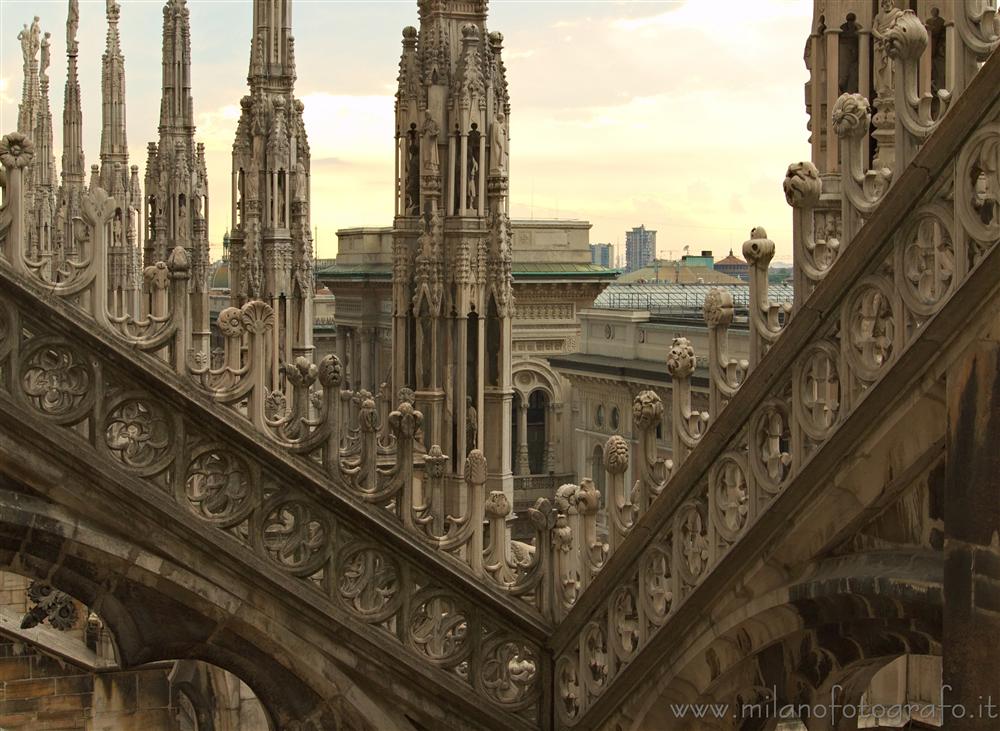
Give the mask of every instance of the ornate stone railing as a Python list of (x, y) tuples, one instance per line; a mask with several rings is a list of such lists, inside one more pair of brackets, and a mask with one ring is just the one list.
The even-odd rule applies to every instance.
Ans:
[[(777, 500), (805, 488), (811, 463), (836, 441), (841, 426), (862, 407), (894, 367), (917, 368), (936, 345), (926, 337), (942, 338), (954, 313), (937, 320), (958, 291), (975, 279), (974, 291), (994, 282), (1000, 264), (1000, 176), (996, 162), (1000, 141), (1000, 118), (994, 108), (1000, 83), (1000, 58), (991, 58), (958, 98), (948, 98), (948, 115), (935, 119), (926, 134), (901, 123), (899, 134), (910, 134), (914, 149), (907, 168), (882, 181), (870, 171), (854, 176), (858, 187), (841, 191), (806, 162), (791, 166), (786, 184), (789, 201), (796, 209), (796, 276), (809, 284), (793, 311), (768, 300), (766, 272), (775, 247), (758, 228), (742, 250), (751, 267), (751, 348), (748, 362), (734, 361), (726, 352), (726, 330), (732, 318), (732, 304), (720, 290), (706, 297), (705, 317), (710, 329), (711, 414), (694, 412), (689, 399), (695, 352), (684, 338), (676, 339), (666, 361), (673, 389), (672, 461), (656, 459), (655, 431), (664, 407), (654, 392), (640, 393), (633, 405), (637, 437), (633, 486), (622, 479), (629, 463), (628, 443), (616, 436), (609, 439), (605, 453), (612, 552), (581, 584), (580, 597), (554, 632), (556, 712), (562, 725), (597, 725), (622, 697), (622, 678), (653, 639), (664, 632), (694, 594), (737, 555), (736, 550)], [(833, 114), (859, 115), (844, 126), (845, 178), (857, 171), (854, 128), (866, 127), (867, 101), (844, 95)], [(842, 247), (829, 241), (820, 267), (818, 242), (807, 237), (841, 209), (852, 233)], [(861, 208), (857, 198), (867, 182), (871, 190), (885, 186)], [(913, 51), (897, 55), (897, 65), (915, 62)], [(917, 33), (909, 13), (903, 14), (908, 33)]]
[[(0, 270), (0, 416), (55, 459), (85, 460), (88, 473), (131, 490), (137, 500), (200, 533), (210, 529), (227, 538), (230, 555), (245, 562), (247, 574), (266, 579), (270, 570), (297, 580), (312, 605), (322, 606), (334, 623), (351, 631), (360, 641), (399, 648), (400, 662), (432, 671), (444, 692), (478, 695), (497, 725), (531, 728), (539, 723), (544, 662), (540, 641), (548, 627), (515, 601), (470, 581), (464, 570), (384, 520), (372, 520), (364, 502), (334, 491), (318, 470), (290, 458), (279, 445), (260, 442), (257, 432), (231, 414), (208, 409), (208, 397), (190, 393), (190, 383), (158, 363), (137, 361), (125, 342), (95, 322), (78, 317), (79, 310), (61, 298), (43, 297), (7, 270)], [(454, 520), (440, 531), (441, 552), (458, 551), (471, 535), (487, 545), (482, 522), (470, 516), (499, 513), (485, 508), (485, 462), (476, 451), (469, 457), (469, 491), (475, 497), (461, 526)], [(511, 592), (535, 593), (543, 607), (547, 599), (541, 579), (552, 560), (551, 529), (557, 522), (553, 507), (541, 506), (534, 513), (540, 549), (507, 581)], [(389, 418), (405, 461), (411, 456), (409, 436), (419, 422), (419, 414), (405, 404)], [(504, 541), (492, 539), (476, 566), (484, 575), (503, 563)], [(438, 535), (416, 509), (411, 515), (414, 527)], [(251, 324), (255, 322), (253, 307), (246, 309)], [(367, 479), (384, 479), (370, 471)]]
[[(591, 551), (571, 542), (565, 528), (569, 516), (554, 505), (555, 491), (530, 510), (538, 535), (530, 546), (510, 542), (505, 531), (486, 530), (485, 525), (511, 507), (503, 494), (485, 494), (485, 463), (479, 450), (470, 454), (464, 480), (445, 479), (448, 457), (435, 445), (422, 445), (422, 414), (414, 408), (414, 395), (403, 388), (396, 409), (390, 410), (390, 393), (342, 392), (342, 367), (332, 354), (316, 364), (304, 356), (280, 365), (276, 375), (272, 352), (276, 314), (266, 302), (252, 301), (222, 310), (217, 322), (225, 344), (215, 363), (206, 352), (207, 338), (192, 334), (193, 311), (198, 311), (186, 250), (177, 246), (166, 261), (147, 268), (140, 303), (123, 301), (108, 282), (108, 242), (116, 205), (98, 186), (81, 193), (81, 216), (73, 221), (77, 248), (69, 263), (57, 271), (33, 261), (25, 243), (23, 173), (33, 154), (31, 142), (17, 133), (0, 141), (0, 156), (6, 175), (3, 210), (0, 214), (0, 263), (18, 282), (47, 298), (57, 299), (143, 357), (158, 359), (222, 410), (248, 423), (269, 445), (320, 471), (331, 489), (383, 512), (407, 533), (494, 590), (515, 597), (553, 621), (574, 599), (576, 567)], [(228, 522), (235, 505), (222, 494), (202, 497), (201, 505), (214, 521)], [(215, 462), (221, 480), (234, 466)], [(566, 573), (555, 581), (551, 565)], [(587, 526), (596, 525), (596, 516), (587, 513)], [(140, 319), (127, 313), (141, 310)]]

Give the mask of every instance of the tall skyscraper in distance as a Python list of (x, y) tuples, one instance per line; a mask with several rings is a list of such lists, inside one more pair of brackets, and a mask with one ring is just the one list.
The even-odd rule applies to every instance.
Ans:
[(656, 251), (656, 230), (647, 230), (644, 224), (626, 232), (626, 271), (634, 271), (649, 265), (655, 259)]

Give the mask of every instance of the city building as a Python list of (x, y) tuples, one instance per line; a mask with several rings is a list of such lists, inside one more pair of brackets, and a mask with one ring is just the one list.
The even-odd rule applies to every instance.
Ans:
[(710, 269), (714, 269), (714, 255), (712, 251), (704, 250), (698, 255), (686, 254), (682, 255), (680, 262), (682, 267), (700, 267)]
[(607, 268), (614, 268), (616, 263), (614, 259), (614, 248), (612, 244), (608, 243), (596, 243), (590, 245), (591, 251), (591, 263), (597, 264)]
[[(403, 28), (393, 132), (384, 141), (396, 188), (391, 229), (345, 229), (337, 262), (315, 262), (310, 231), (312, 162), (296, 85), (292, 0), (253, 0), (248, 86), (233, 144), (228, 257), (213, 269), (202, 230), (209, 197), (189, 113), (192, 35), (185, 0), (166, 0), (163, 14), (161, 131), (144, 178), (127, 160), (120, 6), (106, 2), (100, 161), (84, 187), (77, 74), (79, 2), (68, 0), (62, 184), (57, 191), (48, 76), (52, 46), (37, 17), (19, 32), (25, 77), (17, 127), (0, 141), (0, 728), (280, 731), (467, 729), (728, 731), (905, 728), (993, 731), (1000, 631), (1000, 469), (1000, 216), (997, 19), (982, 3), (815, 0), (805, 52), (811, 160), (789, 164), (782, 187), (792, 215), (792, 285), (769, 282), (776, 244), (759, 225), (741, 246), (749, 281), (697, 281), (705, 263), (675, 266), (695, 281), (614, 282), (617, 272), (592, 262), (586, 221), (510, 221), (510, 100), (502, 34), (487, 29), (488, 0), (417, 0), (417, 26)], [(317, 353), (313, 333), (333, 319), (335, 353)], [(319, 313), (316, 271), (335, 299)], [(652, 244), (629, 261), (639, 270), (655, 260)]]
[[(572, 352), (579, 348), (580, 328), (577, 313), (590, 307), (604, 288), (618, 276), (615, 270), (590, 262), (589, 223), (581, 221), (511, 220), (513, 294), (515, 302), (511, 335), (513, 397), (511, 405), (511, 450), (513, 457), (513, 492), (515, 507), (527, 509), (541, 494), (548, 494), (573, 476), (569, 458), (562, 446), (570, 440), (567, 382), (547, 365), (549, 356)], [(392, 374), (392, 228), (352, 228), (338, 231), (338, 256), (331, 265), (317, 268), (317, 278), (332, 293), (336, 302), (336, 351), (344, 368), (346, 384), (386, 397)]]
[(749, 265), (744, 259), (734, 256), (731, 248), (728, 255), (724, 258), (714, 263), (714, 269), (719, 272), (745, 281), (749, 281)]
[(634, 271), (645, 267), (656, 258), (656, 231), (646, 229), (645, 224), (626, 232), (626, 271)]

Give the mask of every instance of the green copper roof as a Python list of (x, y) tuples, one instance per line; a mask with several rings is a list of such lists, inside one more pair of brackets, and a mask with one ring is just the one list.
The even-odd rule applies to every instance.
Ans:
[(609, 268), (593, 263), (574, 263), (556, 262), (552, 263), (534, 262), (515, 262), (512, 267), (512, 271), (515, 277), (603, 277), (614, 278), (618, 276), (619, 270)]
[(348, 278), (352, 279), (363, 278), (387, 279), (391, 278), (392, 270), (391, 264), (368, 264), (338, 265), (334, 264), (325, 268), (317, 270), (317, 276), (321, 278)]
[[(589, 263), (556, 263), (515, 262), (512, 266), (512, 272), (515, 278), (573, 278), (577, 277), (596, 278), (616, 278), (620, 272), (597, 264)], [(344, 278), (355, 279), (359, 278), (378, 279), (390, 278), (392, 269), (391, 264), (365, 264), (335, 265), (318, 269), (317, 276), (326, 279)]]

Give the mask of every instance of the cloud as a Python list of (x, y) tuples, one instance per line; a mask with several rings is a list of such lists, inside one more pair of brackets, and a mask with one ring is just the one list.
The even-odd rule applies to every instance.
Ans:
[[(660, 231), (660, 249), (739, 247), (752, 225), (765, 224), (785, 259), (790, 253), (790, 215), (780, 188), (787, 161), (809, 158), (801, 89), (807, 75), (801, 60), (813, 4), (773, 0), (719, 4), (693, 0), (686, 2), (492, 2), (490, 29), (503, 31), (512, 103), (511, 205), (515, 216), (554, 215), (591, 219), (593, 241), (622, 242), (625, 230), (641, 223)], [(394, 100), (402, 26), (417, 22), (412, 3), (304, 3), (296, 8), (297, 91), (303, 100), (314, 166), (312, 216), (320, 231), (318, 253), (332, 255), (337, 227), (390, 224), (392, 218)], [(229, 220), (231, 149), (245, 85), (250, 32), (249, 3), (191, 3), (196, 120), (199, 140), (205, 143), (212, 196), (211, 237), (218, 241)], [(129, 136), (133, 162), (145, 162), (145, 142), (157, 138), (160, 61), (159, 35), (162, 18), (158, 4), (125, 3), (122, 22), (127, 75)], [(103, 5), (90, 3), (82, 9), (80, 75), (83, 90), (86, 162), (96, 162), (100, 130), (100, 58), (104, 36)], [(16, 124), (21, 62), (18, 43), (0, 45), (0, 112), (7, 132)], [(65, 72), (57, 42), (51, 75), (57, 158), (61, 149), (62, 86)], [(0, 0), (1, 20), (30, 17), (38, 1)], [(47, 28), (61, 27), (64, 5), (43, 21)]]

